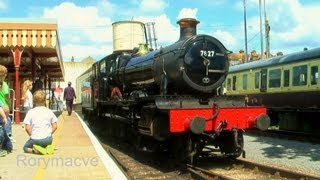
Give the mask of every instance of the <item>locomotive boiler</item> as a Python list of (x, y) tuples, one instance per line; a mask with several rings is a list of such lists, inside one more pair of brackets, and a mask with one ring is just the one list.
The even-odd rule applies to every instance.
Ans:
[(139, 55), (140, 52), (146, 52), (145, 46), (141, 46), (136, 58), (132, 54), (128, 55), (119, 56), (118, 64), (116, 64), (117, 70), (109, 76), (113, 79), (115, 84), (121, 87), (124, 91), (129, 93), (135, 90), (143, 90), (150, 95), (170, 95), (174, 94), (185, 95), (198, 95), (211, 96), (224, 81), (228, 71), (227, 50), (220, 41), (213, 37), (206, 35), (196, 35), (196, 25), (200, 22), (193, 19), (183, 19), (177, 22), (180, 24), (180, 39), (175, 43), (169, 46), (151, 52), (144, 55)]
[[(82, 76), (91, 77), (81, 79), (89, 79), (92, 86), (92, 93), (88, 97), (92, 97), (92, 107), (82, 110), (91, 125), (98, 127), (106, 134), (117, 137), (130, 138), (134, 144), (142, 149), (155, 150), (159, 149), (168, 151), (179, 159), (186, 159), (190, 161), (204, 153), (211, 153), (217, 150), (229, 157), (239, 157), (243, 151), (243, 130), (250, 128), (258, 128), (263, 130), (268, 127), (270, 120), (266, 113), (266, 108), (261, 106), (248, 107), (242, 97), (233, 98), (219, 95), (219, 89), (223, 84), (228, 73), (229, 66), (227, 56), (229, 52), (220, 41), (210, 35), (197, 35), (196, 28), (199, 21), (188, 18), (179, 20), (180, 30), (180, 37), (178, 41), (166, 47), (151, 51), (147, 48), (145, 44), (141, 44), (139, 49), (131, 51), (115, 52), (96, 63), (88, 73)], [(111, 97), (115, 88), (123, 95), (120, 99), (115, 100)]]

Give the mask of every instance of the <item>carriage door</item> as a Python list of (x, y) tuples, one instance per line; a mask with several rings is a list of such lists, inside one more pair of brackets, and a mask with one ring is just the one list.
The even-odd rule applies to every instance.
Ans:
[(267, 88), (267, 69), (262, 69), (261, 72), (261, 85), (260, 92), (266, 92)]

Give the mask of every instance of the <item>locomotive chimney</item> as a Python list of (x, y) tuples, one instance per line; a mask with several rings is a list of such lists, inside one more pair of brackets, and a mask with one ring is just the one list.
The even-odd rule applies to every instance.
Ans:
[(180, 36), (179, 41), (182, 40), (183, 40), (197, 34), (197, 30), (196, 27), (199, 22), (199, 21), (195, 20), (197, 19), (191, 18), (184, 18), (182, 19), (177, 22), (180, 26)]

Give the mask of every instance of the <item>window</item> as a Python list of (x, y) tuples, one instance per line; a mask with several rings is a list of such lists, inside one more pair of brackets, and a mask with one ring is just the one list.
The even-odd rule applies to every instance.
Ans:
[(312, 66), (311, 69), (311, 80), (310, 78), (311, 82), (311, 85), (313, 85), (317, 84), (318, 80), (318, 66)]
[(257, 72), (255, 74), (255, 89), (259, 89), (260, 87), (260, 74), (261, 73)]
[(113, 60), (111, 63), (110, 69), (109, 72), (112, 73), (116, 68), (116, 62)]
[(262, 69), (261, 72), (261, 84), (260, 91), (262, 92), (266, 92), (267, 88), (267, 79), (268, 75), (267, 77), (268, 73), (268, 70), (266, 69)]
[(293, 86), (302, 86), (307, 84), (307, 65), (303, 65), (299, 66), (293, 67)]
[(100, 73), (106, 73), (106, 65), (105, 61), (102, 61), (100, 65)]
[(269, 73), (269, 88), (276, 88), (280, 87), (281, 79), (281, 71), (280, 69), (276, 69), (274, 70), (270, 70)]
[(282, 79), (284, 79), (283, 83), (283, 87), (288, 87), (289, 85), (289, 81), (290, 71), (288, 70), (284, 70), (284, 76), (283, 74), (284, 78)]
[(231, 79), (229, 77), (227, 80), (227, 90), (230, 91), (231, 89)]
[(232, 90), (236, 90), (236, 76), (233, 76), (233, 79)]
[(97, 70), (97, 64), (96, 62), (93, 66), (92, 70), (93, 78), (96, 78), (98, 73)]
[(243, 76), (243, 80), (242, 84), (243, 82), (243, 88), (242, 86), (243, 90), (247, 90), (247, 74), (244, 74)]

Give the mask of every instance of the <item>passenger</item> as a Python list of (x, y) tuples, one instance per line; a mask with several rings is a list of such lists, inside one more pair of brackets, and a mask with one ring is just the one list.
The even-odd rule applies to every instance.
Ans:
[(112, 101), (113, 100), (118, 100), (118, 101), (123, 99), (122, 96), (122, 94), (120, 90), (117, 86), (111, 85), (110, 84), (111, 92), (111, 97), (110, 95)]
[(63, 106), (62, 95), (63, 90), (60, 86), (59, 84), (58, 87), (57, 86), (54, 90), (54, 98), (56, 103), (56, 107), (58, 111), (62, 111), (63, 110)]
[(69, 80), (68, 85), (69, 86), (64, 89), (64, 99), (66, 102), (66, 104), (69, 117), (70, 116), (72, 112), (73, 102), (75, 98), (76, 100), (76, 97), (75, 92), (73, 87), (71, 87), (71, 83)]
[(45, 76), (41, 75), (40, 77), (36, 78), (36, 79), (33, 84), (33, 87), (32, 92), (34, 92), (38, 90), (43, 90), (44, 88), (44, 82)]
[(22, 95), (21, 99), (23, 103), (24, 111), (25, 109), (26, 113), (31, 109), (33, 108), (33, 96), (31, 92), (33, 85), (32, 87), (32, 82), (30, 80), (26, 80), (25, 82), (24, 80), (22, 91)]
[(7, 76), (7, 69), (5, 66), (1, 65), (0, 66), (0, 81), (2, 81), (2, 88), (0, 92), (0, 102), (2, 103), (2, 107), (7, 117), (8, 123), (7, 121), (7, 125), (5, 128), (6, 132), (8, 135), (11, 141), (11, 142), (15, 142), (14, 138), (13, 140), (12, 129), (12, 121), (9, 115), (10, 113), (10, 108), (9, 104), (10, 100), (10, 90), (8, 85), (5, 81), (5, 80)]
[(45, 105), (46, 96), (44, 92), (39, 90), (34, 93), (33, 99), (35, 107), (29, 110), (25, 117), (23, 122), (25, 126), (26, 131), (30, 137), (28, 141), (24, 145), (23, 149), (25, 153), (46, 154), (53, 154), (53, 148), (52, 144), (53, 138), (53, 134), (57, 128), (57, 122), (58, 120), (54, 113), (48, 108)]
[[(9, 153), (7, 152), (11, 152), (13, 148), (10, 138), (9, 138), (5, 129), (5, 128), (8, 124), (7, 116), (4, 111), (2, 107), (2, 103), (0, 101), (0, 157), (6, 156)], [(3, 81), (0, 80), (0, 90), (2, 89)]]

